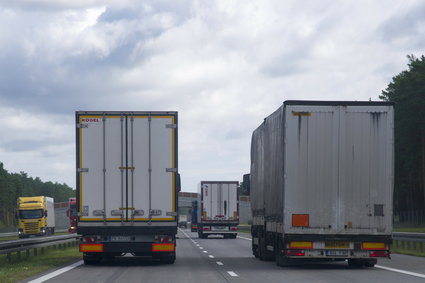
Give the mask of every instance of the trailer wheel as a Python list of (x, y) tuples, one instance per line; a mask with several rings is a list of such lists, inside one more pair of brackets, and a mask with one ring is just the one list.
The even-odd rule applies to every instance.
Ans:
[(166, 264), (174, 264), (175, 260), (176, 260), (176, 256), (174, 252), (172, 255), (164, 256), (160, 257), (160, 262)]
[(102, 257), (100, 256), (87, 255), (87, 253), (83, 253), (83, 260), (85, 265), (91, 265), (98, 264), (102, 259)]
[(366, 263), (362, 260), (356, 259), (348, 259), (348, 263), (349, 267), (356, 268), (362, 268), (365, 264)]
[(374, 267), (377, 262), (377, 259), (371, 259), (369, 260), (365, 260), (364, 265), (366, 267)]
[(232, 234), (231, 233), (230, 238), (236, 239), (237, 238), (237, 234)]

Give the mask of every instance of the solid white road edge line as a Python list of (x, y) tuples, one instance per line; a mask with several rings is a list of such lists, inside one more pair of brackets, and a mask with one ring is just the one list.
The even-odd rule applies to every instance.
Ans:
[(227, 271), (227, 273), (233, 277), (238, 277), (238, 276), (235, 272), (231, 271)]
[(418, 277), (423, 278), (425, 278), (425, 274), (423, 274), (412, 272), (407, 271), (403, 270), (397, 269), (386, 267), (385, 266), (375, 265), (376, 268), (378, 268), (386, 270), (400, 273), (404, 274)]
[(236, 237), (242, 239), (252, 241), (252, 239), (239, 236)]
[(48, 280), (59, 275), (68, 271), (78, 266), (83, 264), (83, 261), (81, 260), (68, 266), (55, 271), (51, 273), (45, 275), (41, 277), (28, 282), (29, 283), (40, 283)]

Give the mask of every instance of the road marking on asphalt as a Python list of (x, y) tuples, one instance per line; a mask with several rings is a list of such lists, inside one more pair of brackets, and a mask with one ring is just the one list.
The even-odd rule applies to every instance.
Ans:
[(217, 261), (216, 264), (221, 266), (225, 265), (221, 262)]
[(202, 247), (199, 247), (201, 250), (205, 248)]
[(209, 253), (208, 252), (204, 250), (203, 252), (205, 253)]
[(233, 277), (238, 277), (238, 276), (235, 272), (231, 271), (227, 271), (227, 273)]
[(252, 239), (239, 236), (236, 237), (242, 239), (252, 241)]
[(28, 282), (29, 283), (40, 283), (48, 280), (59, 275), (68, 271), (78, 266), (83, 264), (83, 261), (81, 260), (68, 266), (55, 271), (51, 273), (47, 274), (43, 276)]
[(418, 277), (423, 278), (425, 278), (425, 274), (423, 274), (412, 272), (407, 271), (403, 270), (397, 269), (386, 267), (385, 266), (375, 265), (376, 268), (378, 268), (386, 270), (400, 273), (404, 274)]
[(214, 258), (214, 256), (213, 255), (209, 255), (210, 258)]

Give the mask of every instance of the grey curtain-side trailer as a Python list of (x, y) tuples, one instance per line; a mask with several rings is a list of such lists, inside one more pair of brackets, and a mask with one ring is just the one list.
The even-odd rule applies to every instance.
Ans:
[(279, 266), (310, 260), (339, 261), (347, 260), (350, 266), (373, 266), (379, 257), (390, 257), (390, 245), (392, 241), (392, 216), (394, 165), (394, 121), (393, 102), (307, 101), (285, 101), (282, 106), (264, 120), (262, 124), (253, 132), (251, 147), (251, 201), (253, 217), (252, 232), (252, 249), (254, 256), (264, 260), (275, 260)]

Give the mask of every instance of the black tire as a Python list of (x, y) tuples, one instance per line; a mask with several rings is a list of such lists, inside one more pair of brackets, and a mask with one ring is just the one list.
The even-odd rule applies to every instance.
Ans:
[(364, 266), (365, 262), (363, 260), (355, 259), (348, 259), (348, 263), (349, 267), (354, 268), (362, 268)]
[(102, 259), (102, 257), (100, 256), (87, 255), (86, 253), (83, 253), (83, 260), (85, 265), (92, 265), (100, 263), (100, 262)]
[(175, 253), (172, 255), (160, 257), (160, 262), (164, 264), (174, 264), (174, 263), (176, 259), (176, 257)]
[(367, 260), (364, 262), (364, 266), (367, 267), (374, 267), (377, 262), (377, 259), (369, 259), (371, 260)]
[(231, 234), (231, 238), (236, 239), (237, 238), (237, 234)]

